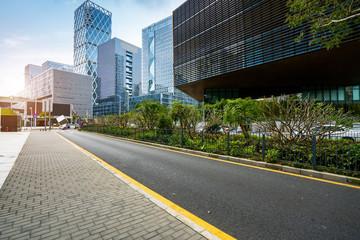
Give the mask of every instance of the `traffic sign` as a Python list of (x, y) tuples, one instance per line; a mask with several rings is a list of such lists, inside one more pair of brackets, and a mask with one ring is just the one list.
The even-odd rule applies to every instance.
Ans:
[(33, 114), (33, 118), (37, 118), (39, 116), (37, 114)]

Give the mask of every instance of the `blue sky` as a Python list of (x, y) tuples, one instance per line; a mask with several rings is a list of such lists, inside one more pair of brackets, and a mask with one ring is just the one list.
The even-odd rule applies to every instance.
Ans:
[[(73, 64), (73, 26), (74, 10), (84, 2), (84, 0), (0, 0), (0, 96), (6, 96), (15, 95), (24, 88), (24, 69), (27, 64), (35, 64), (40, 65), (47, 60), (55, 61), (69, 64)], [(166, 17), (171, 15), (173, 10), (182, 4), (186, 0), (94, 0), (92, 1), (112, 12), (112, 37), (117, 37), (124, 40), (141, 47), (141, 32), (143, 28)]]

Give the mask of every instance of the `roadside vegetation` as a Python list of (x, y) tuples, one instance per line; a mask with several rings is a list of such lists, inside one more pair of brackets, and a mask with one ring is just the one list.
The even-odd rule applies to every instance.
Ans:
[(166, 107), (155, 101), (145, 100), (136, 106), (135, 110), (125, 114), (119, 115), (101, 116), (94, 118), (93, 123), (83, 127), (83, 130), (90, 131), (146, 141), (155, 142), (217, 154), (248, 158), (298, 167), (319, 169), (359, 177), (360, 169), (359, 159), (360, 151), (358, 139), (360, 136), (338, 135), (338, 131), (350, 128), (356, 119), (355, 115), (331, 104), (321, 103), (293, 96), (286, 96), (282, 97), (258, 101), (249, 98), (230, 100), (222, 100), (213, 104), (206, 104), (202, 106), (190, 106), (175, 102), (171, 107)]

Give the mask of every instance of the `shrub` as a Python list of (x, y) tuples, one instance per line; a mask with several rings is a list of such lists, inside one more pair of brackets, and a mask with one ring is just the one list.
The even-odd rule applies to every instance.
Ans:
[(277, 162), (277, 159), (278, 161), (281, 155), (281, 152), (279, 150), (275, 149), (270, 149), (265, 152), (265, 157), (267, 162), (272, 163)]

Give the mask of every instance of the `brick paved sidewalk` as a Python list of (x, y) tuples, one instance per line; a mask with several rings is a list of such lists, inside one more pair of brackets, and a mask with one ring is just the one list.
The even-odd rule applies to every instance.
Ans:
[(144, 196), (119, 179), (92, 159), (52, 132), (32, 132), (28, 138), (14, 166), (0, 191), (0, 239), (138, 239), (203, 239), (204, 237), (190, 227), (171, 215)]

